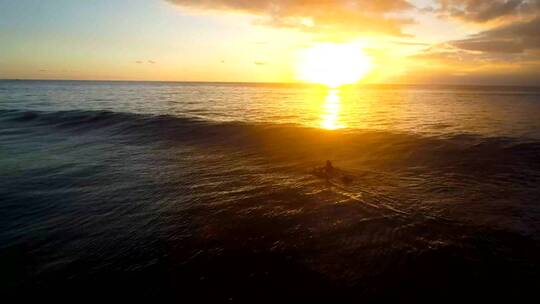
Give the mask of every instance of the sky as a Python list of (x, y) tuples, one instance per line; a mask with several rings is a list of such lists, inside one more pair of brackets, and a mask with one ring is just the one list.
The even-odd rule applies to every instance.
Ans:
[(372, 67), (360, 81), (370, 83), (525, 85), (540, 85), (540, 0), (295, 0), (98, 0), (84, 1), (62, 0), (0, 0), (0, 79), (150, 80), (157, 81), (299, 82), (297, 67), (304, 50), (321, 45), (355, 45), (372, 60)]

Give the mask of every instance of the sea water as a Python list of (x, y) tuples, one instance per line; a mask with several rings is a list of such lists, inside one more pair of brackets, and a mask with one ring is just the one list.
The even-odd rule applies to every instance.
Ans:
[[(540, 282), (540, 88), (447, 86), (358, 86), (332, 90), (316, 86), (214, 83), (35, 81), (0, 81), (0, 277), (2, 294), (22, 298), (159, 299), (263, 302), (297, 300), (406, 300), (513, 299), (534, 293)], [(328, 182), (309, 173), (312, 169), (324, 165), (326, 159), (348, 174), (352, 182)]]

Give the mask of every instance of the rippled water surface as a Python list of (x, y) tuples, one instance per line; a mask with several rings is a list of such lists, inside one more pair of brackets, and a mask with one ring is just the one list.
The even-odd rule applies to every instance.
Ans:
[[(219, 302), (260, 302), (317, 300), (336, 301), (352, 300), (449, 301), (463, 299), (518, 299), (535, 293), (540, 284), (540, 88), (373, 86), (332, 90), (303, 86), (235, 84), (1, 81), (0, 86), (0, 241), (1, 291), (11, 297), (64, 298), (89, 294), (88, 299), (159, 299), (179, 301), (208, 300)], [(348, 178), (326, 181), (311, 174), (312, 169), (323, 164), (329, 158)]]

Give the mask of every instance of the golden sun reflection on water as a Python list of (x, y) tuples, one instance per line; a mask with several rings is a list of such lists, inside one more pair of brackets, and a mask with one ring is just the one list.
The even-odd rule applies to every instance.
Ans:
[(329, 90), (324, 102), (323, 107), (323, 112), (321, 115), (321, 119), (320, 126), (325, 129), (329, 130), (333, 130), (340, 129), (345, 127), (340, 120), (341, 102), (339, 94), (339, 90)]

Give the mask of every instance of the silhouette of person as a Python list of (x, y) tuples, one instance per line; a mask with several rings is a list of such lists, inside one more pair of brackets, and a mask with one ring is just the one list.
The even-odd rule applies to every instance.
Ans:
[(334, 168), (330, 160), (327, 160), (326, 163), (325, 168), (325, 172), (327, 176), (327, 178), (333, 173), (334, 169)]

